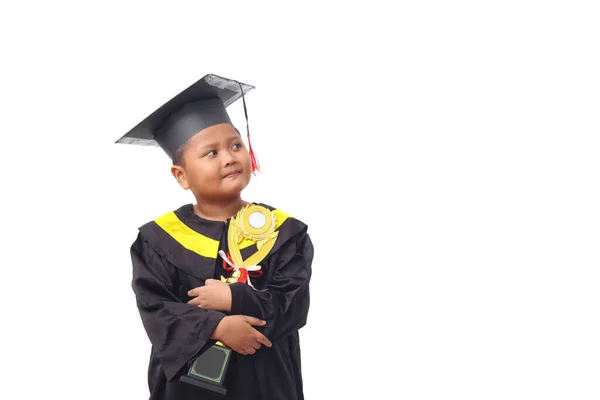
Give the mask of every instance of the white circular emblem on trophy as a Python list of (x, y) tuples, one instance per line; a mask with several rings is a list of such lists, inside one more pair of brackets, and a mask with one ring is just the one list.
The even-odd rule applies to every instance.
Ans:
[(264, 227), (266, 223), (266, 218), (264, 214), (260, 212), (256, 211), (250, 214), (248, 218), (248, 221), (251, 226), (256, 229), (259, 229)]

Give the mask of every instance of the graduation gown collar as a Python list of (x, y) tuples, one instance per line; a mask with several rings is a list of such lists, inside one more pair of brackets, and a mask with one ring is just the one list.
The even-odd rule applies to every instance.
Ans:
[[(139, 228), (141, 234), (159, 254), (176, 267), (191, 275), (203, 280), (215, 277), (215, 271), (216, 263), (222, 261), (218, 257), (218, 250), (228, 251), (227, 244), (227, 231), (231, 218), (226, 221), (216, 221), (203, 218), (194, 213), (193, 204), (186, 204), (173, 211), (167, 213)], [(276, 216), (279, 234), (276, 242), (269, 255), (276, 252), (282, 245), (300, 232), (305, 232), (307, 228), (305, 224), (282, 211), (262, 203), (252, 203), (266, 208), (274, 212)], [(241, 250), (244, 258), (256, 251), (256, 245), (251, 245)]]

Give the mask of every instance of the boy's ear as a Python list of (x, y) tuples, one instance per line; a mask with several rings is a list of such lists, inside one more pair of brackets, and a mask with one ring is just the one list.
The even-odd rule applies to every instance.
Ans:
[(184, 190), (188, 190), (191, 187), (187, 179), (184, 169), (180, 166), (174, 164), (171, 168), (171, 172), (172, 174), (179, 184)]

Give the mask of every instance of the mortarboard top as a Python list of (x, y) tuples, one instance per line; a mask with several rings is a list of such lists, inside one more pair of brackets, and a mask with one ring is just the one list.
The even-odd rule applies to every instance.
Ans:
[(159, 108), (119, 139), (115, 143), (149, 146), (160, 146), (168, 155), (172, 159), (179, 148), (183, 145), (193, 136), (205, 128), (222, 123), (231, 123), (226, 108), (255, 87), (212, 74), (208, 74), (181, 92)]

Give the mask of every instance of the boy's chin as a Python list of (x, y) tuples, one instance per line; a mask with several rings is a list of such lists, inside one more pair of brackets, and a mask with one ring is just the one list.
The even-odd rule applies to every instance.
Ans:
[(247, 187), (249, 182), (244, 182), (240, 181), (238, 182), (232, 182), (222, 189), (220, 193), (224, 198), (233, 197), (241, 194), (242, 191)]

